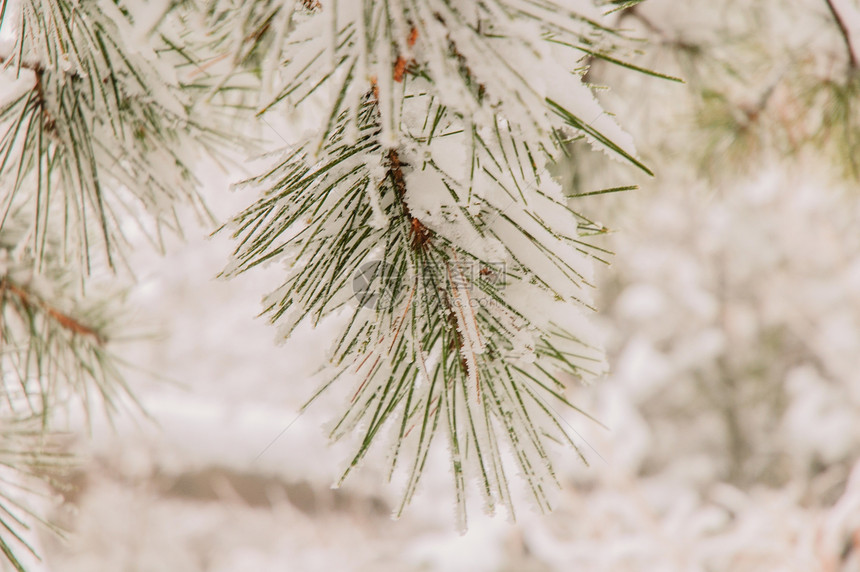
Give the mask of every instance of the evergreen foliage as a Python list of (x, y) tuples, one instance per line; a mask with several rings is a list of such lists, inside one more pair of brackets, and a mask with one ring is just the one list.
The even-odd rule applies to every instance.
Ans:
[[(571, 380), (591, 380), (604, 372), (603, 354), (590, 324), (593, 261), (605, 262), (609, 254), (594, 239), (607, 230), (579, 210), (586, 196), (632, 188), (588, 189), (568, 198), (551, 173), (576, 139), (649, 173), (627, 136), (598, 104), (583, 76), (596, 59), (662, 77), (624, 60), (630, 41), (612, 25), (632, 1), (597, 7), (587, 0), (439, 0), (132, 2), (53, 0), (2, 1), (0, 31), (15, 40), (0, 51), (4, 82), (0, 98), (0, 236), (4, 256), (0, 286), (0, 362), (3, 378), (3, 427), (38, 420), (39, 435), (51, 435), (53, 406), (75, 398), (113, 408), (129, 394), (109, 346), (119, 317), (92, 296), (91, 277), (107, 269), (121, 273), (130, 224), (160, 247), (164, 231), (181, 232), (175, 209), (189, 207), (206, 217), (193, 172), (202, 156), (220, 156), (263, 126), (305, 123), (277, 133), (288, 146), (270, 152), (271, 167), (242, 183), (259, 198), (223, 226), (238, 243), (226, 276), (275, 261), (286, 265), (285, 284), (266, 298), (265, 312), (287, 337), (301, 321), (338, 317), (345, 324), (333, 347), (330, 386), (346, 388), (345, 411), (331, 426), (332, 438), (359, 436), (344, 479), (377, 441), (390, 440), (391, 473), (401, 465), (405, 481), (401, 512), (416, 490), (431, 444), (440, 436), (449, 449), (461, 527), (465, 527), (466, 484), (474, 478), (489, 510), (511, 504), (510, 471), (521, 474), (541, 509), (549, 509), (548, 491), (556, 485), (550, 448), (554, 442), (578, 447), (558, 407), (577, 409), (563, 395)], [(38, 438), (23, 448), (39, 463), (51, 453)], [(21, 570), (9, 541), (2, 534), (4, 554)], [(16, 539), (24, 522), (14, 518), (5, 528)], [(28, 472), (30, 460), (8, 464)]]
[[(342, 479), (363, 459), (372, 444), (386, 437), (391, 443), (391, 471), (403, 462), (408, 472), (400, 513), (415, 491), (433, 438), (444, 435), (450, 452), (462, 528), (467, 481), (477, 480), (488, 510), (511, 503), (504, 449), (512, 451), (515, 468), (526, 480), (540, 509), (548, 509), (547, 489), (555, 484), (549, 442), (576, 444), (556, 406), (573, 407), (562, 395), (571, 378), (592, 379), (603, 371), (602, 355), (584, 314), (590, 310), (591, 261), (608, 254), (589, 239), (603, 228), (571, 208), (548, 167), (565, 155), (568, 142), (579, 136), (643, 169), (628, 138), (602, 110), (582, 81), (581, 59), (607, 53), (618, 33), (598, 22), (602, 15), (586, 3), (335, 2), (305, 8), (287, 39), (281, 86), (262, 112), (271, 113), (285, 105), (318, 118), (319, 128), (289, 147), (271, 169), (245, 183), (260, 191), (261, 198), (228, 225), (239, 243), (230, 275), (276, 259), (286, 259), (290, 271), (284, 285), (266, 299), (266, 313), (287, 337), (302, 320), (318, 321), (346, 307), (347, 322), (334, 347), (332, 381), (352, 386), (344, 413), (331, 429), (331, 437), (362, 435)], [(353, 278), (367, 268), (365, 290), (380, 294), (373, 305), (354, 303)]]

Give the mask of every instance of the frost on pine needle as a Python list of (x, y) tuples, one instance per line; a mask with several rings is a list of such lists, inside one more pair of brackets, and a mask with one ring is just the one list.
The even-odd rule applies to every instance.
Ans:
[(512, 513), (508, 474), (513, 470), (525, 480), (540, 510), (549, 510), (548, 490), (556, 485), (549, 443), (574, 443), (556, 406), (573, 407), (564, 396), (566, 384), (575, 378), (590, 380), (604, 373), (603, 355), (589, 321), (592, 263), (606, 252), (585, 238), (594, 223), (572, 209), (547, 168), (566, 152), (565, 143), (578, 136), (642, 168), (630, 139), (601, 108), (574, 68), (603, 34), (617, 34), (597, 21), (601, 16), (589, 2), (444, 1), (332, 2), (299, 8), (285, 46), (280, 89), (259, 113), (313, 113), (320, 129), (309, 133), (264, 173), (246, 181), (261, 197), (228, 225), (238, 243), (229, 273), (234, 274), (274, 260), (285, 260), (288, 270), (284, 285), (266, 299), (266, 313), (287, 337), (303, 319), (316, 323), (337, 311), (349, 316), (332, 352), (333, 378), (324, 388), (351, 384), (344, 414), (331, 425), (331, 437), (357, 436), (357, 448), (342, 478), (364, 459), (373, 442), (389, 439), (392, 475), (398, 466), (406, 481), (400, 514), (415, 492), (432, 443), (438, 435), (447, 441), (462, 526), (467, 483), (477, 483), (489, 511), (502, 504)]
[(76, 3), (63, 0), (26, 0), (20, 4), (20, 15), (15, 21), (4, 17), (3, 28), (17, 27), (17, 41), (11, 52), (1, 54), (3, 80), (25, 82), (27, 88), (5, 96), (0, 103), (0, 121), (5, 131), (0, 143), (0, 176), (5, 190), (0, 198), (1, 228), (11, 211), (32, 206), (34, 231), (31, 235), (35, 264), (42, 264), (48, 226), (63, 227), (63, 256), (91, 270), (93, 260), (106, 260), (112, 267), (115, 263), (115, 246), (124, 242), (122, 225), (132, 219), (159, 245), (161, 228), (176, 228), (174, 208), (179, 204), (193, 205), (203, 213), (189, 165), (196, 155), (189, 150), (208, 147), (215, 136), (189, 115), (190, 104), (180, 93), (174, 68), (158, 60), (152, 48), (146, 43), (126, 44), (137, 36), (127, 16), (111, 2)]

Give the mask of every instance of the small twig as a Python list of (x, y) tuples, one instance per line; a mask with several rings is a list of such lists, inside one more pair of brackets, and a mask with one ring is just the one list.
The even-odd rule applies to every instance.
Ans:
[(779, 84), (779, 77), (777, 80), (771, 83), (768, 87), (761, 95), (755, 104), (751, 106), (739, 105), (738, 108), (745, 115), (746, 123), (742, 126), (744, 127), (757, 121), (760, 116), (767, 108)]
[(104, 345), (106, 342), (105, 338), (96, 330), (84, 324), (72, 317), (60, 311), (39, 298), (20, 287), (12, 283), (7, 279), (2, 279), (2, 289), (7, 290), (19, 298), (24, 305), (30, 308), (40, 308), (58, 324), (65, 329), (75, 334), (91, 336), (100, 345)]
[(840, 31), (847, 50), (850, 70), (854, 70), (858, 69), (858, 62), (854, 52), (850, 38), (850, 36), (844, 21), (839, 13), (836, 9), (831, 0), (825, 0), (826, 3)]
[(389, 168), (388, 174), (391, 178), (398, 196), (404, 216), (409, 220), (411, 237), (412, 241), (411, 245), (413, 250), (418, 251), (426, 250), (428, 243), (433, 236), (433, 232), (424, 225), (417, 217), (413, 216), (406, 201), (406, 184), (399, 155), (395, 149), (391, 149), (388, 154)]

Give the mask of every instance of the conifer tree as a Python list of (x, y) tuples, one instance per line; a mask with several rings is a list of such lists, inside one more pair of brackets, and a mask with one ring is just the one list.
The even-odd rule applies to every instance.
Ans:
[[(286, 147), (268, 150), (269, 167), (240, 184), (258, 198), (221, 227), (236, 239), (236, 249), (224, 272), (229, 277), (263, 264), (284, 264), (284, 284), (265, 298), (265, 313), (285, 338), (301, 323), (336, 316), (344, 325), (332, 348), (329, 381), (319, 391), (338, 388), (344, 393), (344, 411), (331, 423), (330, 436), (356, 438), (356, 448), (342, 475), (342, 481), (375, 445), (390, 447), (390, 471), (400, 468), (405, 482), (400, 514), (417, 489), (430, 447), (440, 437), (449, 451), (460, 527), (465, 527), (466, 484), (474, 479), (489, 511), (502, 504), (511, 511), (511, 471), (520, 475), (542, 511), (551, 508), (547, 494), (556, 484), (550, 448), (554, 442), (578, 447), (559, 408), (578, 409), (565, 398), (565, 387), (575, 379), (590, 381), (604, 372), (603, 354), (590, 322), (593, 263), (608, 259), (598, 237), (607, 229), (581, 212), (588, 195), (626, 190), (632, 187), (568, 191), (553, 178), (554, 165), (565, 161), (572, 140), (585, 139), (594, 149), (648, 172), (627, 136), (601, 107), (584, 77), (591, 62), (598, 60), (652, 74), (624, 60), (632, 44), (614, 25), (619, 11), (637, 2), (614, 2), (598, 7), (589, 0), (389, 0), (117, 2), (90, 0), (2, 0), (3, 65), (0, 107), (0, 240), (3, 262), (0, 272), (0, 370), (3, 376), (3, 427), (36, 421), (37, 432), (8, 466), (26, 471), (53, 454), (45, 442), (53, 429), (51, 410), (76, 396), (88, 404), (95, 396), (110, 409), (128, 393), (109, 345), (122, 317), (90, 285), (105, 268), (123, 276), (130, 224), (159, 247), (164, 232), (182, 232), (176, 210), (189, 208), (208, 217), (193, 171), (202, 157), (220, 157), (250, 142), (249, 131), (273, 126)], [(21, 570), (15, 551), (25, 522), (1, 504), (2, 551)]]

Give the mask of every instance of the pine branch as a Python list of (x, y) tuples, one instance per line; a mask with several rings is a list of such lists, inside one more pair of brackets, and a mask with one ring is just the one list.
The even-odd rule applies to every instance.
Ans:
[(18, 545), (37, 558), (27, 540), (35, 523), (59, 533), (56, 528), (28, 509), (28, 499), (45, 492), (37, 481), (51, 481), (57, 472), (71, 465), (74, 458), (58, 450), (55, 441), (56, 411), (71, 406), (80, 406), (89, 418), (93, 406), (100, 405), (110, 415), (129, 402), (139, 406), (131, 395), (117, 360), (112, 356), (111, 333), (118, 321), (110, 298), (95, 301), (91, 299), (79, 300), (75, 286), (80, 280), (73, 268), (57, 262), (57, 239), (48, 240), (45, 248), (44, 273), (37, 275), (33, 272), (32, 252), (22, 245), (28, 242), (20, 238), (27, 232), (26, 216), (18, 213), (5, 223), (0, 236), (0, 401), (0, 543), (3, 553), (13, 566), (21, 568)]
[[(188, 149), (210, 147), (217, 134), (197, 124), (181, 99), (178, 86), (165, 84), (153, 55), (148, 59), (144, 50), (128, 50), (123, 40), (133, 35), (125, 15), (110, 4), (86, 3), (80, 6), (65, 0), (23, 1), (15, 50), (3, 63), (7, 77), (13, 69), (22, 89), (0, 104), (0, 124), (6, 128), (0, 143), (0, 178), (10, 190), (2, 196), (0, 228), (15, 209), (28, 208), (34, 215), (33, 253), (37, 269), (42, 262), (48, 226), (63, 226), (65, 256), (76, 259), (90, 272), (94, 255), (115, 267), (116, 248), (124, 243), (121, 225), (136, 219), (144, 233), (157, 235), (161, 227), (171, 227), (175, 207), (180, 204), (193, 205), (203, 216), (206, 212), (194, 189)], [(190, 139), (195, 145), (182, 145)]]
[(131, 397), (117, 364), (111, 356), (103, 327), (61, 310), (30, 289), (4, 276), (0, 282), (0, 370), (5, 378), (1, 397), (13, 411), (26, 411), (41, 418), (47, 428), (53, 410), (71, 399), (78, 399), (88, 414), (96, 395), (109, 413), (117, 410), (123, 400)]
[[(590, 16), (572, 13), (550, 1), (530, 4), (499, 2), (493, 11), (479, 3), (455, 7), (443, 2), (367, 3), (332, 2), (304, 17), (287, 40), (283, 88), (258, 114), (270, 113), (282, 105), (300, 109), (310, 102), (324, 105), (318, 133), (283, 151), (283, 158), (265, 173), (244, 183), (261, 191), (261, 197), (228, 225), (238, 243), (228, 276), (282, 258), (291, 268), (283, 285), (266, 299), (266, 313), (287, 337), (303, 319), (315, 323), (342, 307), (352, 315), (334, 346), (332, 380), (348, 386), (346, 410), (330, 431), (335, 439), (360, 432), (355, 455), (340, 480), (344, 480), (388, 430), (393, 448), (391, 472), (405, 456), (407, 477), (401, 512), (415, 493), (429, 449), (440, 431), (448, 438), (461, 526), (466, 526), (463, 506), (468, 478), (476, 476), (488, 508), (511, 503), (502, 449), (509, 448), (539, 507), (548, 510), (547, 487), (555, 481), (547, 442), (575, 443), (547, 400), (565, 400), (563, 374), (587, 378), (601, 373), (600, 353), (589, 344), (579, 309), (588, 309), (590, 259), (602, 249), (588, 243), (575, 229), (593, 227), (591, 221), (571, 210), (545, 168), (565, 152), (558, 143), (571, 133), (583, 133), (593, 145), (642, 167), (626, 135), (605, 115), (577, 76), (542, 55), (550, 44), (573, 53), (607, 31)], [(535, 22), (543, 32), (531, 37), (519, 32), (518, 21)], [(545, 94), (535, 91), (536, 75), (553, 78)]]

